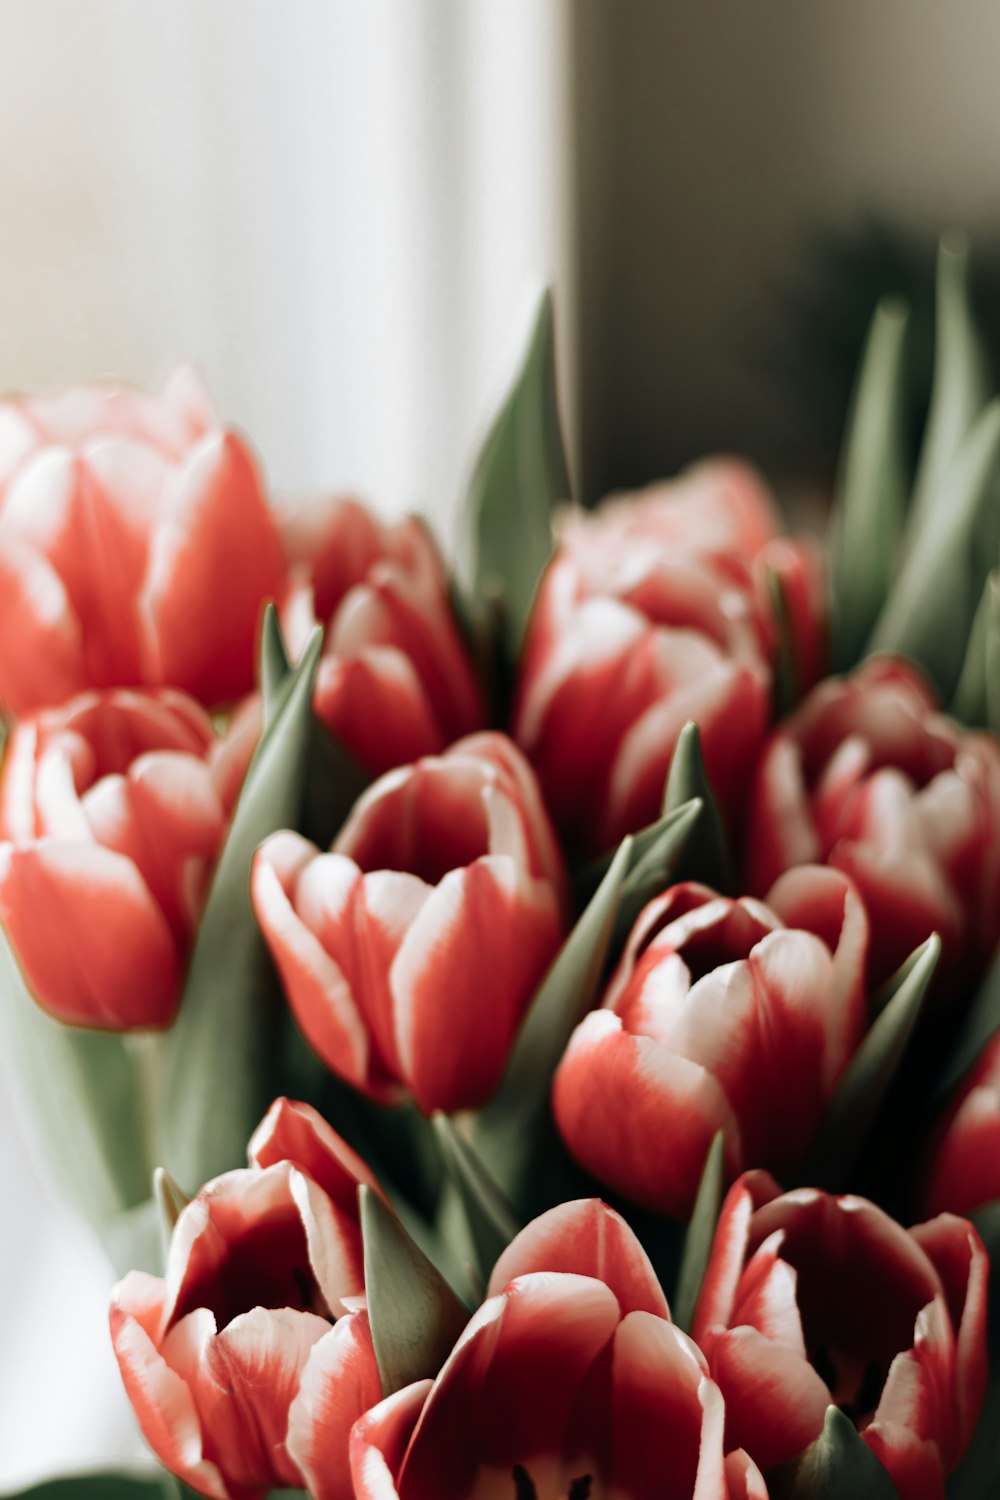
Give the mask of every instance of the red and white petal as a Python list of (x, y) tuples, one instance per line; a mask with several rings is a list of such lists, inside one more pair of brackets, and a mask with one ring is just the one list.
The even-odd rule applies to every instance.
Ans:
[(616, 1298), (607, 1287), (591, 1278), (538, 1272), (513, 1281), (501, 1296), (489, 1299), (473, 1317), (442, 1370), (423, 1409), (396, 1482), (401, 1494), (434, 1496), (436, 1500), (465, 1500), (480, 1470), (510, 1471), (512, 1464), (561, 1459), (578, 1429), (579, 1399), (595, 1365), (608, 1346), (621, 1315)]
[(265, 601), (282, 596), (285, 567), (277, 532), (248, 451), (233, 434), (210, 433), (199, 443), (169, 487), (164, 518), (153, 537), (149, 568), (140, 603), (148, 626), (145, 672), (148, 680), (174, 683), (209, 705), (229, 701), (252, 688), (258, 621)]
[(357, 1186), (362, 1183), (381, 1191), (365, 1161), (353, 1151), (312, 1106), (280, 1096), (272, 1104), (267, 1114), (252, 1136), (248, 1148), (248, 1158), (252, 1164), (263, 1169), (282, 1161), (291, 1162), (309, 1175), (343, 1214), (357, 1218)]
[(399, 1500), (395, 1480), (413, 1432), (433, 1383), (430, 1379), (412, 1383), (376, 1405), (355, 1423), (350, 1435), (351, 1476), (358, 1500)]
[(725, 1461), (725, 1472), (728, 1496), (728, 1500), (769, 1500), (768, 1488), (760, 1470), (744, 1450), (738, 1449), (727, 1455)]
[(934, 1265), (941, 1279), (950, 1316), (956, 1335), (954, 1385), (956, 1405), (958, 1452), (963, 1451), (973, 1434), (983, 1401), (987, 1372), (987, 1293), (989, 1277), (989, 1258), (976, 1228), (967, 1221), (944, 1213), (929, 1222), (915, 1227), (909, 1232)]
[(195, 1401), (207, 1445), (228, 1482), (252, 1489), (283, 1486), (300, 1487), (303, 1479), (285, 1447), (290, 1407), (298, 1392), (301, 1376), (315, 1344), (330, 1334), (329, 1322), (310, 1313), (284, 1308), (257, 1307), (236, 1317), (217, 1333), (211, 1332), (211, 1315), (202, 1310), (193, 1313), (172, 1328), (161, 1345), (164, 1358), (185, 1379)]
[(66, 701), (88, 684), (82, 628), (62, 580), (47, 559), (39, 552), (4, 535), (0, 547), (0, 699), (10, 712), (20, 717), (42, 706)]
[(755, 1170), (743, 1174), (731, 1187), (722, 1205), (713, 1240), (712, 1251), (693, 1318), (692, 1335), (702, 1345), (712, 1330), (727, 1327), (730, 1321), (749, 1244), (751, 1223), (756, 1209), (781, 1195), (781, 1188), (767, 1173)]
[(182, 1377), (173, 1370), (158, 1351), (152, 1337), (129, 1308), (135, 1272), (131, 1274), (114, 1292), (110, 1312), (111, 1337), (125, 1388), (145, 1438), (167, 1469), (199, 1492), (216, 1500), (241, 1500), (246, 1491), (228, 1486), (216, 1464), (205, 1457), (202, 1429), (192, 1393)]
[(869, 924), (865, 909), (852, 882), (839, 870), (824, 866), (808, 865), (792, 869), (779, 878), (766, 897), (766, 904), (791, 928), (805, 929), (821, 938), (834, 955), (833, 982), (829, 1002), (822, 1008), (827, 1042), (824, 1058), (824, 1089), (828, 1094), (853, 1053), (864, 1031), (866, 1014), (865, 999)]
[(339, 1209), (313, 1179), (294, 1167), (289, 1174), (290, 1187), (305, 1229), (310, 1265), (326, 1304), (335, 1317), (350, 1311), (364, 1294), (364, 1270), (361, 1240), (356, 1213), (346, 1214)]
[(360, 1312), (341, 1317), (330, 1331), (315, 1343), (302, 1371), (298, 1391), (289, 1408), (286, 1449), (313, 1500), (353, 1500), (354, 1494), (349, 1463), (350, 1434), (355, 1423), (381, 1401), (382, 1389), (366, 1312)]
[(465, 1109), (483, 1104), (499, 1082), (517, 1026), (562, 938), (557, 897), (547, 882), (532, 881), (508, 859), (490, 855), (447, 874), (433, 890), (402, 940), (390, 971), (399, 1062), (417, 1102), (424, 1111)]
[(805, 784), (800, 749), (786, 733), (779, 730), (765, 745), (750, 793), (746, 854), (748, 887), (753, 893), (763, 896), (783, 872), (793, 866), (816, 863), (824, 854), (811, 814)]
[(637, 1237), (619, 1214), (598, 1199), (583, 1199), (562, 1204), (540, 1215), (524, 1228), (501, 1255), (491, 1274), (487, 1295), (497, 1295), (514, 1278), (538, 1271), (571, 1273), (601, 1280), (614, 1292), (624, 1315), (637, 1310), (670, 1319), (666, 1299), (650, 1260)]
[(171, 1024), (180, 999), (181, 969), (178, 952), (163, 914), (132, 861), (99, 846), (43, 839), (27, 847), (0, 845), (0, 916), (29, 988), (43, 1007), (62, 1021), (94, 1028), (120, 1030), (159, 1028)]
[(763, 1471), (785, 1462), (799, 1455), (821, 1432), (830, 1398), (828, 1387), (804, 1357), (768, 1339), (755, 1328), (740, 1325), (711, 1337), (706, 1351), (712, 1375), (721, 1389), (726, 1404), (726, 1448), (744, 1448)]
[[(309, 1042), (332, 1070), (363, 1089), (369, 1085), (369, 1035), (343, 972), (295, 910), (291, 896), (302, 870), (319, 857), (315, 847), (294, 833), (280, 833), (265, 841), (255, 855), (251, 877), (251, 895), (255, 915), (280, 973), (286, 997)], [(355, 869), (351, 879), (360, 877)]]
[(665, 1494), (711, 1500), (723, 1493), (723, 1446), (725, 1411), (718, 1388), (707, 1377), (702, 1353), (679, 1329), (648, 1313), (637, 1311), (625, 1316), (615, 1333), (612, 1353), (610, 1411), (611, 1443), (610, 1488), (638, 1500), (660, 1500)]
[(313, 704), (318, 718), (360, 763), (374, 775), (444, 749), (447, 740), (433, 713), (419, 677), (405, 653), (393, 647), (369, 647), (352, 656), (325, 656), (319, 665)]
[[(741, 1149), (738, 1125), (719, 1084), (709, 1072), (653, 1039), (629, 1034), (616, 1014), (601, 1009), (588, 1015), (573, 1034), (554, 1078), (552, 1101), (556, 1121), (566, 1146), (587, 1170), (632, 1200), (660, 1212), (683, 1218), (691, 1209), (711, 1141), (719, 1128), (725, 1131), (729, 1171), (738, 1170)], [(650, 1150), (650, 1142), (670, 1140), (670, 1150)], [(628, 1099), (628, 1109), (621, 1109), (621, 1099)]]

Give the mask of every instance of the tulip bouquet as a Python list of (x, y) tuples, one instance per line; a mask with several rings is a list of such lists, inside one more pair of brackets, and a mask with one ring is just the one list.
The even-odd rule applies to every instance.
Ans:
[(8, 726), (0, 791), (0, 913), (6, 937), (0, 1025), (11, 1078), (41, 1157), (118, 1268), (109, 1328), (125, 1388), (160, 1469), (63, 1481), (40, 1496), (250, 1500), (277, 1492), (333, 1500), (980, 1500), (1000, 1492), (1000, 1337), (989, 1267), (1000, 1255), (1000, 422), (966, 295), (964, 250), (946, 240), (939, 263), (935, 384), (919, 454), (907, 448), (905, 308), (876, 310), (849, 418), (828, 546), (784, 534), (763, 479), (741, 461), (716, 459), (586, 514), (567, 505), (548, 301), (468, 483), (468, 563), (454, 575), (420, 520), (381, 521), (349, 497), (304, 506), (269, 498), (244, 439), (221, 428), (195, 376), (181, 371), (158, 397), (105, 388), (0, 405), (0, 693)]

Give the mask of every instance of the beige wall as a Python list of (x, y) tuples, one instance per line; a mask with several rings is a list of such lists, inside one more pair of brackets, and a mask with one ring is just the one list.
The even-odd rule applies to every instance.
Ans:
[(770, 289), (792, 264), (808, 229), (845, 223), (870, 208), (930, 229), (957, 222), (972, 229), (1000, 228), (1000, 4), (988, 0), (579, 0), (573, 7), (585, 486), (592, 495), (614, 484), (669, 470), (706, 447), (736, 444), (772, 461), (781, 456), (774, 387), (755, 365), (771, 308)]

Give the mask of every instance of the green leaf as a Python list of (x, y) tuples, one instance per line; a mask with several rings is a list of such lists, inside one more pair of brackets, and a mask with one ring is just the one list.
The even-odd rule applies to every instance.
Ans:
[(632, 849), (632, 839), (625, 837), (597, 889), (554, 960), (532, 1002), (520, 1030), (497, 1093), (475, 1120), (474, 1137), (501, 1190), (517, 1202), (524, 1173), (530, 1168), (533, 1138), (540, 1117), (546, 1115), (552, 1076), (574, 1028), (594, 1003), (604, 972)]
[(665, 789), (663, 808), (665, 814), (673, 812), (696, 799), (701, 803), (700, 815), (692, 837), (683, 850), (685, 878), (704, 881), (718, 891), (726, 891), (732, 886), (733, 866), (727, 837), (714, 793), (704, 765), (698, 724), (690, 720), (682, 729), (674, 749)]
[(363, 1185), (359, 1192), (367, 1304), (374, 1348), (384, 1395), (388, 1396), (414, 1380), (435, 1377), (468, 1322), (468, 1312), (438, 1270), (410, 1238), (399, 1219), (377, 1193)]
[(283, 684), (291, 672), (292, 666), (285, 643), (277, 611), (273, 602), (268, 602), (265, 608), (261, 634), (259, 670), (259, 681), (263, 704), (264, 723), (269, 724), (273, 717)]
[(446, 1170), (457, 1188), (475, 1252), (478, 1270), (485, 1284), (499, 1256), (519, 1232), (520, 1225), (513, 1209), (472, 1146), (448, 1116), (438, 1113), (433, 1120)]
[(151, 1167), (147, 1122), (141, 1084), (129, 1040), (117, 1034), (66, 1026), (49, 1015), (31, 998), (5, 938), (0, 934), (0, 1041), (7, 1063), (5, 1071), (18, 1114), (58, 1194), (97, 1232), (120, 1270), (130, 1269), (117, 1258), (117, 1248), (128, 1253), (115, 1226), (122, 1223), (148, 1199)]
[(9, 1493), (5, 1500), (156, 1500), (164, 1495), (163, 1477), (156, 1475), (130, 1475), (103, 1471), (55, 1479), (27, 1489)]
[(687, 867), (687, 853), (692, 835), (697, 833), (704, 811), (704, 804), (700, 798), (695, 798), (666, 813), (651, 830), (654, 835), (645, 846), (639, 857), (635, 859), (636, 844), (632, 850), (632, 858), (623, 884), (612, 936), (611, 952), (616, 952), (624, 945), (635, 921), (647, 903), (668, 888), (682, 859)]
[(981, 984), (966, 1015), (956, 1043), (935, 1090), (935, 1103), (940, 1106), (946, 1102), (972, 1068), (987, 1045), (1000, 1028), (1000, 955), (998, 953)]
[(841, 1078), (801, 1176), (833, 1190), (842, 1186), (859, 1154), (872, 1121), (896, 1073), (919, 1016), (931, 980), (940, 957), (941, 945), (938, 935), (933, 933), (910, 957), (886, 987), (883, 1006)]
[(964, 236), (953, 232), (943, 236), (939, 249), (937, 273), (936, 340), (930, 407), (913, 492), (904, 546), (909, 551), (926, 527), (930, 516), (941, 504), (947, 476), (960, 449), (983, 410), (990, 395), (987, 361), (971, 307), (968, 283), (968, 246)]
[(249, 893), (250, 867), (256, 847), (273, 832), (296, 826), (302, 800), (312, 727), (311, 698), (322, 638), (317, 627), (300, 661), (279, 691), (272, 718), (254, 753), (216, 871), (194, 948), (179, 1017), (167, 1040), (162, 1141), (166, 1167), (186, 1189), (196, 1189), (207, 1179), (239, 1164), (245, 1157), (247, 1141), (269, 1100), (277, 989), (272, 963), (252, 912)]
[(514, 646), (521, 640), (539, 578), (553, 550), (552, 511), (555, 504), (569, 497), (569, 480), (559, 421), (556, 386), (552, 298), (547, 292), (539, 304), (530, 339), (518, 376), (487, 437), (473, 472), (467, 502), (473, 553), (473, 591), (482, 597), (501, 595), (506, 608)]
[(839, 670), (845, 669), (857, 662), (886, 598), (894, 570), (908, 492), (905, 347), (909, 311), (899, 299), (885, 298), (878, 304), (872, 321), (848, 417), (832, 521), (832, 578), (836, 605), (835, 662)]
[(852, 1422), (838, 1407), (831, 1405), (827, 1410), (822, 1434), (796, 1459), (765, 1474), (770, 1500), (899, 1500), (898, 1492), (888, 1472), (857, 1432)]
[(1000, 569), (995, 569), (988, 575), (973, 622), (961, 674), (950, 708), (951, 714), (965, 724), (976, 727), (987, 727), (1000, 734)]
[(715, 1136), (708, 1151), (695, 1203), (685, 1238), (677, 1285), (671, 1308), (674, 1322), (684, 1331), (689, 1331), (710, 1255), (724, 1190), (724, 1133), (720, 1130)]
[(987, 576), (998, 553), (998, 481), (1000, 477), (1000, 400), (986, 407), (961, 446), (940, 483), (934, 506), (929, 509), (904, 561), (871, 638), (871, 648), (909, 656), (925, 670), (946, 700), (952, 696), (959, 680), (975, 612)]
[(153, 1173), (153, 1200), (156, 1206), (159, 1221), (164, 1252), (164, 1262), (168, 1253), (173, 1230), (181, 1213), (190, 1201), (188, 1196), (162, 1167), (157, 1167)]

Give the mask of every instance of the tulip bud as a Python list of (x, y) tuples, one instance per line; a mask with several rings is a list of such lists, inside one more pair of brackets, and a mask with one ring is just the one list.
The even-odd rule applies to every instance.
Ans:
[(306, 1487), (315, 1500), (354, 1500), (347, 1464), (348, 1435), (355, 1420), (380, 1399), (381, 1391), (364, 1301), (363, 1259), (357, 1207), (358, 1184), (372, 1182), (366, 1167), (309, 1106), (278, 1099), (251, 1142), (251, 1167), (226, 1173), (208, 1183), (178, 1215), (170, 1244), (165, 1278), (131, 1271), (114, 1291), (109, 1324), (121, 1374), (144, 1435), (161, 1462), (184, 1483), (215, 1500), (236, 1500), (277, 1486)]
[(258, 850), (251, 881), (254, 909), (281, 975), (289, 1003), (309, 1040), (331, 1070), (383, 1101), (410, 1094), (426, 1113), (482, 1104), (498, 1083), (518, 1023), (558, 945), (563, 931), (564, 872), (531, 771), (513, 745), (501, 735), (483, 734), (459, 742), (444, 753), (388, 774), (365, 792), (327, 855), (294, 833), (278, 833)]
[(353, 499), (341, 497), (285, 510), (280, 517), (292, 584), (282, 614), (292, 652), (298, 652), (313, 622), (323, 623), (326, 634), (314, 700), (316, 715), (373, 775), (444, 749), (450, 742), (482, 726), (484, 712), (481, 693), (451, 610), (446, 573), (434, 543), (421, 522), (409, 517), (387, 526)]
[(122, 689), (81, 695), (62, 708), (45, 711), (17, 725), (7, 749), (0, 793), (0, 917), (29, 987), (42, 1006), (63, 1022), (117, 1031), (170, 1025), (179, 1002), (184, 966), (228, 818), (228, 800), (240, 778), (228, 760), (223, 774), (217, 756), (223, 743), (198, 705), (177, 691), (139, 692)]
[(854, 882), (867, 909), (872, 930), (869, 976), (872, 984), (886, 979), (935, 930), (943, 943), (942, 974), (969, 979), (978, 977), (1000, 937), (1000, 749), (989, 735), (966, 732), (938, 711), (932, 693), (913, 668), (901, 661), (877, 657), (847, 677), (823, 682), (772, 736), (762, 755), (751, 794), (747, 848), (749, 887), (762, 895), (782, 872), (797, 864), (826, 862), (842, 870)]
[(13, 401), (0, 406), (0, 700), (17, 716), (63, 701), (83, 689), (138, 685), (179, 687), (207, 705), (227, 702), (251, 688), (258, 619), (264, 602), (284, 590), (284, 567), (280, 543), (251, 458), (241, 439), (218, 429), (205, 395), (191, 372), (178, 372), (160, 398), (122, 389), (85, 388), (48, 401)]
[(562, 1137), (575, 1157), (602, 1181), (658, 1212), (685, 1218), (693, 1206), (706, 1154), (717, 1131), (724, 1132), (729, 1176), (754, 1163), (785, 1171), (801, 1159), (817, 1131), (827, 1104), (865, 1029), (864, 972), (869, 924), (851, 883), (836, 872), (810, 866), (788, 873), (763, 903), (746, 897), (734, 902), (694, 883), (675, 886), (649, 904), (637, 920), (601, 1008), (588, 1014), (574, 1032), (554, 1080), (553, 1109)]
[(768, 567), (781, 578), (803, 654), (800, 670), (812, 677), (822, 650), (824, 607), (815, 562), (786, 541), (768, 562), (776, 541), (776, 519), (770, 501), (755, 474), (734, 462), (716, 461), (700, 465), (676, 481), (607, 503), (593, 518), (572, 517), (542, 583), (525, 644), (515, 712), (515, 735), (532, 761), (557, 825), (571, 845), (585, 853), (599, 852), (657, 817), (674, 746), (685, 723), (698, 722), (708, 774), (724, 813), (734, 814), (769, 719), (773, 663), (779, 646), (778, 624), (767, 582)]
[(766, 1173), (753, 1171), (738, 1179), (723, 1206), (692, 1329), (726, 1402), (726, 1449), (743, 1447), (764, 1471), (796, 1458), (821, 1434), (828, 1406), (838, 1405), (888, 1471), (902, 1500), (943, 1494), (943, 1477), (965, 1452), (979, 1413), (985, 1384), (987, 1258), (978, 1234), (966, 1221), (945, 1215), (907, 1231), (866, 1200), (802, 1189), (785, 1194)]

